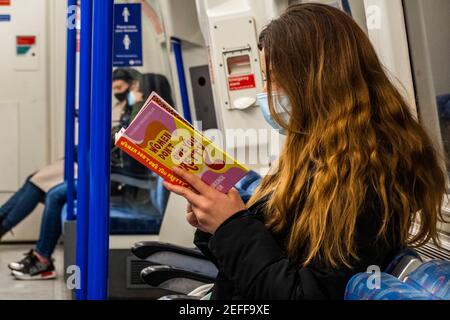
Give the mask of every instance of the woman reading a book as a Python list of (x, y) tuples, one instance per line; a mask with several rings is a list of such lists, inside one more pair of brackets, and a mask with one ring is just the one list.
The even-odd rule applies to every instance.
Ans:
[[(302, 4), (290, 6), (283, 15), (269, 24), (260, 36), (261, 58), (267, 82), (265, 95), (259, 96), (261, 109), (267, 106), (270, 113), (266, 118), (288, 136), (278, 163), (265, 178), (249, 203), (245, 206), (236, 190), (221, 194), (195, 177), (180, 170), (174, 171), (193, 187), (186, 188), (165, 184), (168, 189), (186, 198), (189, 203), (187, 219), (197, 230), (195, 243), (220, 269), (213, 291), (212, 299), (343, 299), (346, 285), (352, 276), (375, 265), (383, 271), (395, 255), (408, 246), (420, 246), (432, 239), (438, 241), (437, 222), (442, 219), (441, 206), (446, 189), (444, 174), (431, 140), (413, 117), (405, 100), (388, 78), (367, 36), (349, 16), (334, 7), (316, 4)], [(412, 236), (409, 232), (417, 217), (419, 222), (419, 232)]]

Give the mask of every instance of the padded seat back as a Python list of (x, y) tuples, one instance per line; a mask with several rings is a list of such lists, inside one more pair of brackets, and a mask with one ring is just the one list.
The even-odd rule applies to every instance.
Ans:
[(235, 187), (238, 191), (240, 193), (241, 197), (246, 204), (250, 199), (259, 185), (260, 185), (262, 178), (260, 175), (253, 171), (250, 171), (242, 180), (237, 183)]
[(435, 260), (423, 264), (409, 275), (406, 280), (407, 284), (419, 290), (425, 291), (432, 295), (437, 299), (446, 300), (450, 300), (450, 262), (446, 261), (441, 261)]
[(344, 299), (349, 301), (362, 300), (435, 300), (435, 297), (426, 291), (421, 291), (410, 285), (401, 281), (397, 278), (387, 273), (381, 273), (380, 288), (373, 289), (371, 286), (373, 283), (373, 274), (361, 273), (353, 277), (348, 284)]
[(358, 274), (352, 278), (347, 286), (345, 296), (345, 300), (450, 300), (450, 262), (444, 261), (431, 261), (423, 263), (418, 254), (411, 250), (406, 250), (399, 255), (380, 276), (380, 288), (374, 288), (374, 279), (377, 275), (366, 273), (362, 273)]
[[(164, 216), (169, 196), (169, 192), (163, 187), (163, 179), (158, 177), (153, 187), (149, 190), (148, 199), (145, 203), (130, 203), (129, 201), (117, 202), (112, 201), (110, 205), (110, 235), (155, 235), (159, 233)], [(66, 220), (67, 212), (67, 208), (65, 205), (62, 212), (62, 219), (63, 225)], [(74, 213), (76, 216), (76, 205), (75, 203)]]

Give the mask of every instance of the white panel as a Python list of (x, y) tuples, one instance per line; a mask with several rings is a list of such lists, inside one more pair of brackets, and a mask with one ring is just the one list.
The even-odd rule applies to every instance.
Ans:
[(196, 45), (204, 45), (204, 40), (200, 31), (199, 21), (197, 15), (195, 0), (165, 0), (160, 2), (161, 7), (164, 17), (164, 23), (168, 35), (173, 36), (183, 41), (186, 41)]
[(19, 137), (19, 133), (18, 110), (19, 106), (17, 102), (0, 102), (0, 119), (2, 119), (8, 123), (8, 127), (2, 130), (2, 137), (0, 140), (0, 150), (2, 150), (0, 160), (0, 192), (16, 191), (19, 185), (19, 151), (18, 147)]
[(409, 51), (403, 8), (402, 0), (364, 0), (366, 11), (368, 31), (370, 39), (376, 50), (380, 58), (382, 63), (390, 73), (391, 79), (402, 93), (412, 108), (411, 112), (417, 116), (417, 112)]
[(49, 0), (49, 17), (48, 21), (49, 27), (49, 43), (48, 47), (49, 51), (48, 57), (51, 62), (49, 65), (49, 96), (50, 134), (50, 138), (51, 154), (50, 161), (54, 161), (60, 159), (64, 156), (64, 151), (65, 101), (65, 90), (66, 80), (65, 76), (66, 60), (66, 23), (67, 5), (66, 1), (54, 0)]
[[(203, 30), (206, 41), (210, 46), (212, 77), (213, 81), (217, 115), (220, 128), (226, 139), (226, 151), (249, 168), (265, 175), (271, 158), (279, 153), (278, 147), (282, 144), (279, 133), (273, 133), (270, 126), (266, 123), (260, 110), (256, 105), (244, 110), (229, 110), (230, 98), (234, 100), (240, 97), (234, 97), (228, 93), (229, 84), (224, 72), (224, 51), (249, 45), (252, 49), (252, 68), (255, 75), (257, 88), (253, 90), (251, 98), (255, 98), (257, 93), (262, 91), (263, 82), (259, 62), (259, 51), (256, 44), (258, 34), (270, 19), (278, 15), (274, 10), (281, 10), (286, 6), (286, 1), (280, 1), (276, 4), (270, 5), (269, 1), (253, 0), (197, 0), (198, 11), (204, 25), (206, 20), (209, 28)], [(237, 28), (232, 22), (240, 23), (240, 18), (247, 22), (251, 20), (254, 25), (252, 32), (243, 32), (241, 28)], [(267, 142), (269, 136), (278, 141), (272, 145)], [(258, 135), (261, 131), (266, 133), (266, 139), (260, 139)], [(223, 26), (222, 30), (228, 30), (228, 32), (221, 32), (220, 26)], [(245, 89), (241, 92), (247, 94)]]
[[(47, 0), (24, 0), (12, 2), (12, 22), (7, 36), (0, 31), (0, 38), (8, 40), (5, 44), (8, 49), (7, 51), (0, 51), (0, 68), (3, 76), (0, 80), (0, 88), (5, 89), (1, 99), (9, 101), (18, 101), (20, 105), (19, 120), (19, 139), (18, 143), (20, 156), (19, 161), (19, 173), (21, 182), (33, 172), (48, 164), (49, 125), (48, 100), (47, 55)], [(16, 35), (39, 35), (38, 41), (40, 44), (39, 53), (41, 57), (38, 70), (17, 71), (14, 69), (16, 57)], [(5, 128), (10, 128), (8, 123)]]
[[(187, 206), (187, 201), (183, 198), (176, 195), (171, 195), (169, 198), (168, 205), (165, 213), (163, 222), (161, 227), (159, 239), (163, 242), (170, 243), (186, 247), (192, 247), (194, 238), (195, 229), (187, 223), (185, 215)], [(172, 231), (176, 230), (176, 232)]]
[[(0, 193), (6, 186), (9, 191), (16, 191), (28, 176), (48, 163), (50, 122), (49, 109), (49, 99), (48, 62), (55, 64), (65, 60), (65, 54), (59, 54), (57, 59), (52, 60), (47, 56), (49, 48), (47, 22), (49, 6), (49, 0), (21, 0), (19, 1), (11, 1), (11, 6), (3, 9), (11, 14), (11, 22), (1, 24), (0, 33), (1, 45), (0, 56), (0, 99), (4, 106), (0, 112), (0, 116), (3, 121), (2, 126), (2, 133), (10, 135), (7, 139), (3, 137), (1, 144), (2, 154), (0, 161), (0, 185)], [(36, 35), (39, 46), (38, 59), (38, 68), (22, 65), (25, 70), (16, 70), (16, 39), (17, 35)], [(35, 213), (14, 230), (14, 237), (10, 236), (5, 240), (24, 241), (35, 240), (39, 230), (40, 215)], [(64, 110), (64, 106), (59, 100), (57, 108)], [(5, 197), (8, 193), (2, 193), (0, 201), (1, 205)], [(64, 9), (60, 15), (64, 22), (66, 13)], [(15, 102), (15, 106), (6, 106), (5, 102)], [(64, 87), (59, 87), (54, 89), (64, 93)], [(7, 148), (3, 145), (9, 140)], [(41, 207), (34, 212), (43, 211)], [(60, 28), (65, 30), (64, 24)], [(62, 4), (66, 1), (58, 1)], [(7, 165), (7, 170), (3, 167)]]

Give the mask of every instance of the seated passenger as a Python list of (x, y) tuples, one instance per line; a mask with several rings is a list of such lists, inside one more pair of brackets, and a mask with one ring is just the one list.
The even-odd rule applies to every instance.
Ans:
[[(367, 36), (348, 15), (332, 7), (318, 4), (291, 5), (285, 13), (266, 27), (260, 37), (261, 60), (267, 82), (266, 93), (258, 96), (261, 108), (270, 123), (288, 136), (278, 163), (264, 179), (247, 206), (235, 189), (224, 195), (205, 184), (198, 178), (179, 169), (175, 172), (192, 185), (194, 190), (167, 184), (168, 189), (186, 198), (190, 204), (186, 218), (197, 230), (195, 244), (218, 266), (219, 272), (212, 294), (212, 299), (304, 300), (343, 299), (346, 285), (352, 276), (376, 264), (383, 270), (400, 250), (409, 246), (419, 246), (432, 239), (437, 240), (436, 224), (442, 217), (441, 206), (446, 189), (445, 177), (432, 142), (424, 130), (414, 119), (405, 100), (389, 80)], [(419, 234), (411, 236), (409, 232), (417, 217), (420, 222)]]
[[(27, 180), (23, 187), (6, 202), (0, 209), (0, 238), (22, 221), (33, 211), (40, 201), (45, 200), (45, 206), (42, 218), (40, 234), (35, 249), (30, 250), (21, 261), (10, 263), (9, 267), (16, 278), (24, 280), (33, 279), (53, 279), (56, 275), (51, 257), (62, 232), (61, 227), (61, 212), (66, 202), (67, 184), (63, 182), (63, 164), (59, 162), (40, 171)], [(127, 126), (143, 105), (142, 93), (138, 91), (139, 87), (129, 69), (116, 69), (113, 75), (113, 90), (118, 102), (113, 108), (113, 135), (123, 127)], [(111, 157), (112, 167), (124, 167), (121, 163), (126, 156), (119, 150), (113, 147)], [(128, 162), (128, 170), (144, 167), (134, 160)], [(128, 191), (129, 186), (117, 186), (112, 183), (112, 188), (120, 188), (121, 192)], [(117, 189), (111, 192), (119, 192)]]

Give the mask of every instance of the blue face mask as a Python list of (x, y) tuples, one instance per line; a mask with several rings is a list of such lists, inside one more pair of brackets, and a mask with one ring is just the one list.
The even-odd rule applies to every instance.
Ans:
[(136, 101), (135, 97), (133, 93), (133, 92), (130, 91), (128, 95), (127, 100), (128, 104), (130, 107), (135, 105)]
[[(261, 93), (257, 95), (257, 99), (259, 103), (260, 108), (266, 121), (270, 126), (279, 131), (282, 135), (286, 135), (286, 131), (272, 118), (269, 107), (268, 93)], [(286, 95), (280, 95), (276, 93), (273, 93), (274, 103), (276, 113), (286, 122), (284, 123), (289, 123), (290, 117), (289, 112), (291, 111), (291, 107), (289, 99)]]

